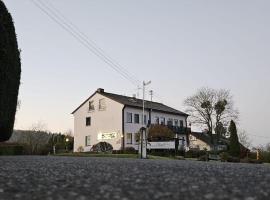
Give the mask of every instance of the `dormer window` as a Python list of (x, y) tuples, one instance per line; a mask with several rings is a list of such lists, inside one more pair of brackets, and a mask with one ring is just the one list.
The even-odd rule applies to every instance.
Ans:
[(88, 110), (91, 111), (95, 110), (94, 105), (94, 101), (89, 101), (89, 105)]
[(99, 102), (99, 110), (105, 110), (106, 108), (105, 99), (103, 98), (104, 99), (100, 99)]

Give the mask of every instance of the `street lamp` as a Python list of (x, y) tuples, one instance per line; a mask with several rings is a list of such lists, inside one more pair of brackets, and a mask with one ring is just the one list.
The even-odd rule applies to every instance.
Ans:
[(66, 151), (68, 151), (67, 143), (69, 142), (69, 138), (67, 138), (65, 139), (66, 145)]
[(141, 139), (141, 158), (147, 158), (147, 143), (146, 132), (145, 123), (144, 123), (146, 119), (145, 116), (145, 91), (145, 87), (151, 83), (151, 81), (145, 82), (144, 80), (143, 82), (143, 109), (142, 120)]

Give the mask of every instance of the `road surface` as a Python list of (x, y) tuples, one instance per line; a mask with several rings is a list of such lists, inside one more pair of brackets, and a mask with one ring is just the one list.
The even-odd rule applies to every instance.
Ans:
[(84, 200), (89, 199), (120, 199), (124, 200), (133, 199), (173, 199), (177, 200), (182, 199), (244, 199), (248, 200), (259, 199), (270, 199), (270, 165), (250, 164), (243, 164), (212, 162), (207, 162), (176, 160), (146, 160), (119, 158), (68, 157), (40, 156), (2, 156), (0, 159), (0, 199), (61, 199), (65, 200), (74, 199)]

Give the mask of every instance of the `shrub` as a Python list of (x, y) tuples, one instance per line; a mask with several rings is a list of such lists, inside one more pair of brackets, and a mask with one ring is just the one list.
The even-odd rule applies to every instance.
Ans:
[(227, 162), (229, 157), (229, 154), (227, 152), (223, 152), (219, 154), (220, 158), (222, 162)]
[(260, 154), (260, 159), (261, 161), (266, 163), (270, 163), (270, 152), (266, 151), (261, 151)]
[(94, 145), (93, 146), (91, 149), (91, 151), (96, 152), (112, 152), (113, 148), (111, 144), (106, 142), (100, 142)]
[(23, 145), (15, 144), (1, 144), (0, 147), (0, 155), (23, 155), (25, 151), (25, 147)]
[(170, 140), (174, 139), (175, 135), (175, 133), (170, 129), (166, 126), (162, 125), (152, 125), (149, 129), (148, 137), (148, 141), (158, 141), (162, 140), (163, 141)]
[(84, 150), (83, 146), (79, 146), (77, 149), (77, 152), (84, 152)]
[(152, 149), (148, 151), (148, 154), (156, 156), (160, 156), (169, 157), (175, 156), (175, 150), (173, 149)]
[(125, 147), (124, 149), (124, 153), (131, 154), (136, 154), (137, 152), (134, 147)]
[(185, 157), (190, 158), (198, 158), (202, 156), (207, 154), (207, 151), (203, 150), (198, 150), (192, 149), (190, 150), (185, 153)]

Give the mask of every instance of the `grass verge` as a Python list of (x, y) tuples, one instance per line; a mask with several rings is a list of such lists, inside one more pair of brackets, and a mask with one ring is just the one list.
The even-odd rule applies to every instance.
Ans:
[[(138, 155), (136, 154), (119, 154), (103, 153), (60, 153), (55, 155), (56, 156), (63, 156), (80, 157), (101, 157), (118, 158), (138, 158)], [(164, 157), (158, 156), (148, 155), (148, 158), (151, 159), (169, 159), (175, 159), (172, 157)]]

